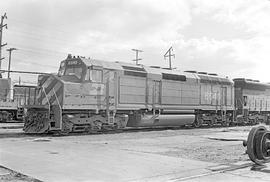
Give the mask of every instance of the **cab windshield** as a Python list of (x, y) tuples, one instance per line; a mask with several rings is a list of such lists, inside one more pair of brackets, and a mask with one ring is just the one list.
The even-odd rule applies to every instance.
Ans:
[(66, 68), (65, 73), (64, 75), (69, 76), (73, 75), (74, 76), (75, 76), (79, 79), (81, 79), (82, 75), (82, 68), (80, 67), (69, 67), (71, 68)]

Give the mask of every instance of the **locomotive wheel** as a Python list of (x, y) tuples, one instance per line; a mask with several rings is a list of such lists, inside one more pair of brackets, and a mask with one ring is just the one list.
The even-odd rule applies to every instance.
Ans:
[(259, 151), (258, 151), (255, 149), (259, 147), (256, 145), (259, 145), (260, 141), (259, 139), (263, 136), (260, 136), (267, 131), (265, 127), (263, 126), (260, 126), (252, 128), (248, 136), (247, 145), (247, 152), (250, 159), (250, 160), (259, 165), (261, 165), (266, 162), (266, 161), (261, 158), (261, 156), (258, 156)]
[(269, 162), (270, 160), (270, 132), (265, 132), (261, 134), (260, 135), (259, 142), (257, 144), (258, 147), (256, 148), (258, 157), (259, 158), (263, 160), (265, 160), (265, 162)]
[(263, 156), (261, 146), (261, 142), (263, 138), (263, 136), (265, 133), (265, 131), (261, 130), (263, 131), (257, 131), (256, 138), (255, 137), (256, 143), (255, 149), (256, 151), (256, 155), (259, 160), (262, 160), (263, 158)]
[(214, 125), (215, 121), (216, 120), (209, 120), (208, 122), (208, 126), (212, 127)]
[(254, 120), (254, 125), (258, 124), (259, 122), (259, 118), (257, 116)]
[(193, 126), (196, 128), (198, 128), (202, 126), (202, 121), (203, 123), (202, 119), (197, 119), (193, 122)]
[(231, 124), (229, 122), (225, 121), (224, 121), (220, 124), (224, 127), (227, 127)]

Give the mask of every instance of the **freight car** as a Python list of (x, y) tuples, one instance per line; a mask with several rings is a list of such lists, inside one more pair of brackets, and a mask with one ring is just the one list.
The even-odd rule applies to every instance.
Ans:
[(35, 89), (35, 86), (21, 85), (14, 85), (11, 83), (11, 79), (1, 78), (0, 79), (0, 122), (8, 122), (12, 120), (23, 120), (24, 110), (23, 106), (26, 104), (30, 104), (29, 101), (34, 98), (30, 98), (34, 95), (30, 93), (31, 88)]
[(12, 100), (12, 96), (11, 81), (10, 79), (0, 78), (0, 122), (5, 122), (9, 121), (15, 117), (17, 112), (17, 103)]
[(257, 80), (246, 79), (242, 78), (236, 78), (235, 80), (234, 78), (235, 92), (235, 102), (236, 108), (235, 106), (236, 114), (236, 122), (239, 123), (248, 123), (255, 124), (259, 122), (265, 122), (269, 123), (270, 117), (270, 84), (261, 83)]
[(218, 123), (223, 125), (227, 125), (233, 120), (234, 106), (234, 90), (233, 81), (226, 77), (222, 77), (215, 74), (209, 74), (202, 72), (187, 71), (183, 72), (151, 66), (136, 65), (118, 62), (109, 62), (79, 57), (72, 57), (70, 54), (65, 60), (61, 62), (58, 75), (39, 75), (38, 86), (35, 92), (36, 98), (33, 104), (28, 105), (25, 120), (24, 132), (29, 133), (64, 132), (66, 133), (73, 132), (88, 132), (112, 129), (122, 129), (128, 127), (153, 127), (172, 126), (193, 125), (197, 128), (203, 124), (212, 125)]
[(30, 105), (34, 103), (34, 101), (36, 98), (35, 91), (36, 93), (36, 86), (32, 85), (28, 85), (22, 84), (24, 85), (19, 84), (15, 84), (13, 87), (13, 101), (17, 103), (17, 107), (16, 118), (14, 119), (19, 120), (23, 120), (24, 115), (25, 111), (24, 106), (26, 105)]

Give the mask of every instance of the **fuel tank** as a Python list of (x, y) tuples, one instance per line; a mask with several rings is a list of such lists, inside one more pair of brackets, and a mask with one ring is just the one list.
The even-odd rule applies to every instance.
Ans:
[(180, 126), (189, 125), (193, 123), (195, 119), (195, 115), (193, 114), (187, 114), (175, 115), (163, 114), (161, 115), (142, 115), (139, 117), (131, 117), (129, 121), (127, 126), (130, 127), (143, 127), (162, 126), (166, 127), (173, 126)]

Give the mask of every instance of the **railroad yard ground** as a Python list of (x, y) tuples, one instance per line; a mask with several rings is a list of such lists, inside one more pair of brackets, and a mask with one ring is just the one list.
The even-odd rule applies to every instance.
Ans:
[(138, 181), (253, 181), (270, 181), (270, 165), (259, 167), (254, 165), (245, 154), (245, 149), (242, 144), (242, 140), (246, 139), (252, 126), (241, 126), (222, 128), (221, 127), (211, 128), (189, 129), (172, 129), (148, 131), (129, 131), (121, 133), (82, 135), (59, 136), (45, 135), (27, 135), (22, 132), (23, 123), (0, 123), (0, 181), (24, 182), (53, 181)]

